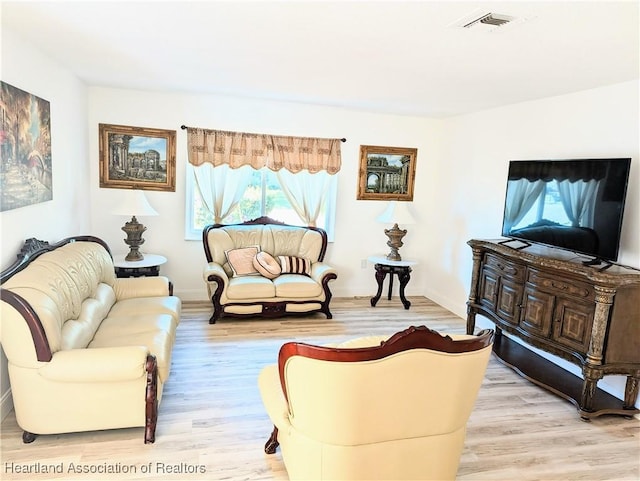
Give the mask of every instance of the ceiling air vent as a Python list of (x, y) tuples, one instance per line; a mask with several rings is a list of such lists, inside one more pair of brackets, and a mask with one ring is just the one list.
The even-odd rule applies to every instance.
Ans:
[(463, 28), (467, 29), (478, 28), (482, 30), (491, 30), (505, 25), (516, 20), (516, 17), (491, 12), (481, 11), (477, 11), (470, 15), (462, 18), (450, 25), (452, 27)]
[(501, 26), (513, 20), (513, 17), (505, 15), (490, 13), (474, 20), (468, 24), (463, 26), (465, 28), (469, 28), (478, 23), (491, 25), (494, 26)]

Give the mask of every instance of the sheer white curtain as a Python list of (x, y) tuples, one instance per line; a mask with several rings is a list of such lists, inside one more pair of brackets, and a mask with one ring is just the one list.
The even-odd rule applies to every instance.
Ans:
[(213, 217), (214, 223), (221, 223), (226, 218), (241, 199), (251, 179), (253, 170), (249, 164), (235, 169), (226, 164), (220, 165), (216, 167), (209, 163), (205, 163), (201, 165), (193, 168), (197, 190), (203, 202), (208, 210), (212, 213)]
[(194, 168), (197, 190), (205, 205), (213, 215), (215, 223), (221, 223), (230, 213), (240, 200), (249, 183), (253, 170), (267, 168), (276, 172), (282, 189), (296, 212), (305, 223), (314, 227), (333, 177), (341, 168), (340, 139), (280, 136), (184, 127), (187, 131), (187, 138), (189, 162)]
[(598, 188), (600, 180), (593, 180), (586, 181), (580, 180), (572, 183), (568, 180), (558, 182), (558, 189), (563, 207), (569, 219), (574, 227), (593, 227), (594, 219), (594, 209)]
[(505, 213), (505, 219), (504, 234), (508, 234), (514, 226), (518, 224), (524, 217), (544, 190), (545, 183), (542, 180), (530, 181), (522, 177), (521, 179), (508, 181), (507, 197)]
[(329, 189), (336, 176), (328, 174), (326, 171), (320, 171), (312, 174), (307, 170), (293, 173), (285, 169), (280, 169), (276, 173), (281, 187), (292, 207), (305, 224), (309, 226), (316, 226), (317, 220)]

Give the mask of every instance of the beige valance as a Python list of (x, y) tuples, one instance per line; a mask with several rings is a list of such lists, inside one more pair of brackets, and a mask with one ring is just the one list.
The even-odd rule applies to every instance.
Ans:
[(283, 168), (295, 173), (305, 169), (312, 173), (326, 171), (330, 174), (338, 173), (341, 166), (340, 139), (276, 136), (272, 135), (214, 130), (187, 127), (188, 143), (188, 162), (195, 166), (210, 163), (216, 166), (227, 164), (232, 168), (238, 168), (249, 164), (255, 169), (266, 167), (276, 172)]

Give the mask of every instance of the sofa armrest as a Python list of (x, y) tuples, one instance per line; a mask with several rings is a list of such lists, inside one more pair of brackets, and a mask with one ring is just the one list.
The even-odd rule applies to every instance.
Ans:
[(142, 297), (154, 297), (169, 296), (171, 291), (169, 279), (164, 276), (157, 276), (153, 277), (123, 278), (117, 278), (114, 285), (114, 289), (117, 300)]
[(282, 429), (289, 424), (288, 411), (288, 404), (283, 393), (280, 381), (278, 366), (274, 364), (264, 367), (261, 371), (258, 378), (258, 383), (261, 396), (265, 409), (270, 419), (275, 426)]
[(314, 262), (311, 267), (310, 277), (319, 283), (322, 283), (322, 279), (328, 275), (333, 274), (337, 276), (336, 270), (332, 267), (325, 263), (321, 262)]
[(203, 273), (203, 277), (206, 282), (218, 282), (218, 279), (213, 278), (215, 277), (219, 278), (225, 286), (229, 280), (228, 276), (221, 265), (217, 263), (213, 262), (209, 262), (204, 268)]
[(41, 376), (49, 381), (79, 383), (122, 381), (138, 379), (146, 376), (146, 364), (149, 351), (145, 346), (126, 346), (122, 347), (116, 347), (77, 349), (56, 352), (50, 361), (44, 364), (38, 371)]

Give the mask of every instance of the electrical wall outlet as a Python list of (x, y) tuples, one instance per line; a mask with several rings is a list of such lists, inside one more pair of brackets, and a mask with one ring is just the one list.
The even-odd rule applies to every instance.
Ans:
[(366, 269), (367, 267), (367, 259), (362, 259), (361, 262), (361, 267), (362, 269)]

